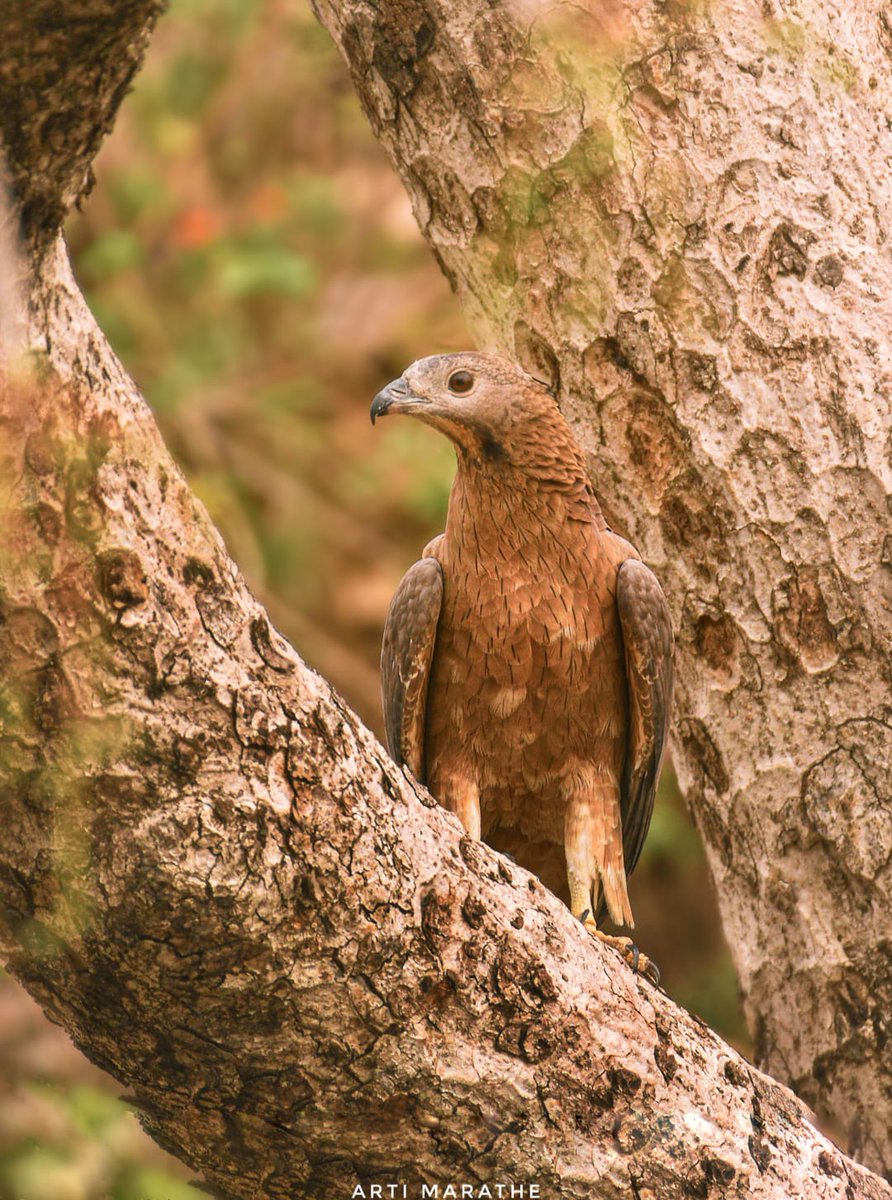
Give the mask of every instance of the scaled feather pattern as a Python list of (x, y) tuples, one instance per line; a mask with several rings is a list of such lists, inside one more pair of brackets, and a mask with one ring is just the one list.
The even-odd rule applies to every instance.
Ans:
[(607, 527), (588, 478), (581, 451), (550, 390), (506, 359), (474, 352), (421, 359), (374, 398), (372, 418), (402, 411), (442, 431), (455, 445), (458, 463), (444, 530), (405, 575), (392, 600), (382, 642), (382, 689), (388, 747), (467, 828), (539, 875), (582, 918), (607, 911), (616, 924), (634, 925), (626, 883), (646, 838), (670, 719), (673, 640), (667, 604), (659, 584), (633, 547)]

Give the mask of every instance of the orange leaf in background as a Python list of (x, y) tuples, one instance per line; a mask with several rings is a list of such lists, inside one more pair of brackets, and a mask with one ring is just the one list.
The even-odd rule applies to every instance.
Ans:
[(180, 211), (175, 218), (172, 231), (172, 241), (178, 247), (188, 249), (197, 249), (216, 239), (223, 230), (223, 222), (217, 211), (204, 205), (193, 205)]

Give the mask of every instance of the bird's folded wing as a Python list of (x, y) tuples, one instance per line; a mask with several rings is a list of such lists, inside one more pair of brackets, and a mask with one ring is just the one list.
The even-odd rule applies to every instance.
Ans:
[(673, 637), (668, 607), (660, 585), (649, 569), (637, 559), (628, 559), (620, 566), (617, 585), (617, 603), (623, 637), (629, 694), (629, 740), (622, 785), (621, 808), (625, 872), (628, 877), (637, 863), (650, 823), (658, 777), (668, 735), (673, 684)]
[(384, 629), (381, 665), (383, 708), (388, 749), (396, 762), (405, 764), (421, 782), (425, 781), (424, 747), (427, 692), (443, 592), (443, 570), (436, 558), (426, 557), (414, 564), (404, 576), (392, 600)]

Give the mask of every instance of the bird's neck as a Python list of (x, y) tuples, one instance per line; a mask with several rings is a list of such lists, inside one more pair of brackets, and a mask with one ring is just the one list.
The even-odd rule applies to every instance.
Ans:
[(554, 541), (556, 545), (567, 545), (583, 526), (603, 531), (606, 524), (586, 473), (581, 451), (567, 429), (567, 437), (544, 439), (542, 445), (525, 448), (522, 460), (507, 459), (489, 463), (459, 455), (457, 472), (450, 497), (446, 528), (447, 539), (457, 545), (488, 547), (496, 534), (503, 548), (520, 548), (533, 542)]

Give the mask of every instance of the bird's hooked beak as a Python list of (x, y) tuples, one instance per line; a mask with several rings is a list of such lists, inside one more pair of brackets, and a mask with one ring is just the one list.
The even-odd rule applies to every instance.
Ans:
[(379, 416), (383, 416), (390, 412), (402, 412), (411, 411), (417, 407), (428, 402), (414, 394), (403, 376), (390, 383), (377, 394), (372, 403), (370, 413), (371, 421), (373, 426)]

